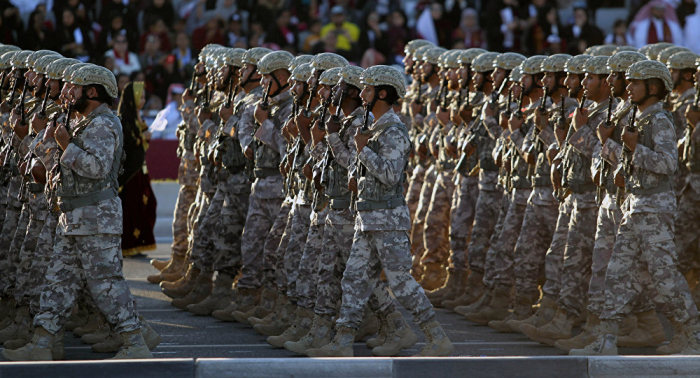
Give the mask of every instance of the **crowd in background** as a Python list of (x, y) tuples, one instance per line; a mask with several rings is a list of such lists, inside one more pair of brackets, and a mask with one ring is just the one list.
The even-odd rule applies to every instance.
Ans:
[[(115, 72), (121, 90), (128, 82), (143, 81), (149, 98), (145, 110), (160, 110), (177, 98), (190, 78), (193, 65), (200, 50), (209, 43), (245, 48), (260, 46), (287, 50), (295, 54), (334, 52), (363, 67), (380, 64), (401, 65), (405, 43), (416, 38), (424, 38), (446, 48), (463, 48), (479, 47), (498, 52), (512, 51), (528, 55), (564, 52), (578, 55), (588, 46), (606, 43), (641, 47), (649, 43), (664, 41), (686, 46), (700, 54), (700, 27), (700, 13), (695, 0), (630, 0), (593, 0), (587, 1), (557, 0), (209, 0), (0, 0), (0, 43), (13, 44), (25, 49), (52, 49), (66, 56), (103, 65)], [(618, 19), (607, 36), (596, 24), (594, 18), (600, 8), (623, 7), (630, 6), (628, 19)]]

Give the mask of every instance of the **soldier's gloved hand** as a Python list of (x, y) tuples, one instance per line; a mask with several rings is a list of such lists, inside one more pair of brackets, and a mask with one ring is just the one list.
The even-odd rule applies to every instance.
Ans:
[(438, 109), (437, 115), (437, 119), (439, 122), (443, 127), (447, 125), (447, 124), (450, 120), (450, 111), (446, 109), (442, 109), (440, 106)]
[(199, 108), (197, 112), (197, 116), (200, 126), (203, 125), (205, 121), (211, 119), (212, 115), (212, 114), (208, 109), (200, 108)]
[[(326, 134), (326, 131), (324, 130), (319, 129), (318, 124), (318, 123), (317, 124), (317, 126), (312, 128), (311, 130), (311, 134), (313, 145), (315, 146), (322, 141)], [(320, 122), (322, 122), (319, 120), (318, 122)]]
[(484, 113), (486, 117), (490, 117), (495, 116), (496, 112), (496, 106), (495, 104), (492, 108), (491, 104), (490, 104), (486, 103), (488, 104), (484, 107)]
[(584, 125), (588, 123), (588, 116), (589, 112), (587, 108), (580, 109), (582, 108), (577, 107), (574, 113), (572, 124), (573, 128), (577, 131)]
[(357, 181), (354, 177), (350, 179), (348, 183), (348, 189), (353, 192), (356, 193), (358, 193)]
[(244, 154), (246, 157), (247, 158), (252, 161), (253, 159), (254, 161), (254, 152), (252, 148), (250, 147), (246, 147)]
[(230, 117), (232, 116), (234, 108), (232, 104), (231, 106), (227, 108), (226, 106), (221, 106), (219, 110), (219, 115), (221, 119), (225, 122), (227, 122)]
[(6, 113), (12, 110), (12, 108), (11, 104), (7, 101), (2, 101), (4, 102), (0, 103), (0, 110), (2, 113)]
[(261, 103), (258, 103), (255, 108), (254, 117), (258, 123), (262, 124), (263, 122), (269, 118), (269, 114), (268, 110), (264, 110), (261, 106)]
[(370, 136), (368, 135), (363, 135), (360, 128), (359, 127), (356, 131), (354, 139), (355, 139), (358, 154), (361, 152), (368, 143)]
[(284, 162), (280, 163), (279, 168), (281, 175), (286, 178), (287, 176), (286, 164), (287, 163)]
[(60, 148), (65, 151), (70, 143), (70, 137), (66, 129), (62, 124), (55, 132), (55, 139)]
[(614, 180), (614, 184), (619, 187), (624, 188), (625, 186), (625, 179), (623, 175), (618, 172), (619, 173), (615, 174)]
[(455, 145), (451, 143), (446, 143), (446, 148), (445, 150), (447, 154), (453, 158), (458, 158), (457, 153), (457, 149)]
[(30, 121), (32, 130), (36, 133), (38, 133), (46, 128), (48, 122), (48, 118), (44, 117), (43, 119), (36, 114), (35, 114)]
[(637, 129), (634, 129), (634, 131), (630, 131), (627, 127), (624, 127), (622, 133), (622, 139), (625, 145), (633, 152), (636, 150), (637, 142), (638, 144), (639, 133)]
[(525, 120), (523, 117), (520, 117), (515, 113), (511, 115), (509, 122), (509, 128), (511, 132), (514, 132), (520, 129), (523, 124)]
[(415, 101), (410, 104), (410, 114), (411, 118), (414, 118), (422, 112), (423, 106), (422, 104), (416, 103)]
[(340, 119), (337, 118), (333, 116), (334, 117), (330, 117), (330, 118), (326, 125), (327, 132), (330, 134), (337, 133), (340, 131), (341, 126)]
[(191, 91), (188, 87), (184, 92), (182, 96), (182, 99), (183, 103), (189, 101), (194, 101), (194, 96), (193, 91)]
[(466, 143), (464, 147), (464, 152), (467, 156), (471, 156), (476, 150), (476, 147), (471, 143)]
[(455, 125), (461, 125), (462, 121), (463, 121), (459, 110), (452, 106), (450, 114), (450, 118)]
[(598, 125), (597, 129), (597, 133), (598, 137), (601, 142), (602, 145), (605, 145), (606, 141), (610, 138), (613, 133), (615, 129), (614, 127), (605, 127), (605, 124), (606, 123), (602, 122)]

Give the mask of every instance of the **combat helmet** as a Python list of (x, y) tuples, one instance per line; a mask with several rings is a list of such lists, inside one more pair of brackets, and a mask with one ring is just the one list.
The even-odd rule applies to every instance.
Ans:
[(309, 63), (302, 63), (293, 70), (291, 74), (291, 79), (297, 81), (301, 82), (306, 83), (309, 78), (311, 77), (312, 73), (312, 69)]
[(64, 58), (60, 55), (56, 54), (49, 54), (37, 59), (33, 65), (33, 68), (36, 73), (44, 75), (47, 74), (47, 70), (49, 65), (55, 61)]
[(591, 74), (604, 75), (608, 75), (610, 72), (607, 63), (610, 57), (606, 56), (594, 56), (589, 59), (585, 62), (584, 66), (585, 72)]
[(595, 56), (593, 57), (602, 56), (611, 56), (615, 53), (619, 46), (615, 45), (601, 45), (595, 47), (590, 55)]
[(618, 46), (618, 47), (615, 51), (615, 53), (617, 53), (625, 51), (637, 52), (639, 51), (636, 47), (627, 45), (623, 46)]
[(71, 83), (75, 85), (85, 86), (88, 85), (100, 85), (104, 87), (108, 95), (113, 98), (118, 98), (118, 89), (116, 79), (113, 73), (108, 69), (104, 67), (90, 64), (75, 71), (71, 78)]
[(11, 51), (6, 52), (1, 56), (0, 57), (0, 69), (6, 69), (11, 68), (11, 62), (14, 56), (20, 52), (20, 50), (13, 50)]
[(535, 75), (543, 72), (542, 69), (542, 63), (548, 58), (542, 55), (536, 55), (528, 58), (522, 62), (521, 67), (524, 75)]
[(639, 52), (629, 51), (622, 51), (624, 52), (619, 52), (610, 57), (607, 62), (608, 68), (611, 72), (624, 72), (633, 64), (640, 61), (647, 60), (646, 56)]
[(426, 50), (421, 58), (421, 60), (434, 65), (438, 65), (439, 63), (439, 59), (442, 54), (447, 51), (446, 49), (439, 47), (433, 47)]
[(410, 40), (405, 46), (404, 49), (404, 54), (406, 55), (410, 55), (415, 53), (418, 48), (425, 46), (433, 46), (435, 45), (431, 42), (427, 40), (421, 39)]
[(460, 53), (457, 58), (458, 63), (464, 65), (471, 65), (476, 57), (484, 53), (487, 53), (488, 51), (478, 48), (472, 48), (465, 50), (460, 50)]
[(62, 74), (59, 78), (60, 79), (61, 79), (65, 82), (70, 83), (73, 79), (73, 75), (80, 69), (90, 64), (86, 63), (78, 62), (80, 63), (76, 63), (66, 66)]
[(302, 64), (306, 64), (307, 62), (310, 66), (310, 64), (313, 60), (314, 56), (304, 54), (306, 55), (300, 55), (295, 57), (290, 63), (288, 68), (290, 72), (294, 72), (295, 69)]
[(658, 54), (666, 48), (674, 46), (673, 44), (665, 42), (661, 42), (650, 45), (645, 46), (639, 51), (646, 55), (648, 59), (652, 60), (656, 60), (658, 58)]
[(360, 82), (365, 85), (374, 86), (380, 86), (385, 85), (392, 86), (396, 91), (397, 95), (401, 98), (405, 97), (406, 89), (403, 72), (402, 73), (393, 67), (382, 65), (377, 65), (366, 69), (360, 78)]
[(319, 80), (319, 84), (331, 86), (335, 86), (341, 78), (340, 74), (342, 67), (333, 67), (333, 68), (326, 70), (320, 75)]
[(658, 55), (657, 60), (664, 64), (667, 64), (670, 57), (675, 54), (681, 52), (686, 51), (690, 51), (690, 50), (684, 47), (678, 46), (673, 46), (665, 49), (661, 51)]
[(68, 67), (79, 64), (83, 64), (79, 60), (71, 58), (61, 58), (49, 64), (46, 69), (46, 75), (48, 79), (55, 80), (64, 80), (64, 74)]
[(646, 80), (654, 78), (661, 80), (664, 84), (667, 91), (671, 92), (673, 88), (673, 85), (670, 72), (664, 63), (654, 60), (645, 60), (632, 64), (626, 72), (626, 80)]
[(365, 70), (360, 67), (348, 65), (349, 66), (342, 67), (340, 73), (341, 78), (348, 84), (355, 86), (357, 89), (361, 90), (363, 86), (361, 81), (361, 77)]
[(35, 51), (26, 50), (22, 50), (13, 56), (11, 60), (11, 64), (13, 68), (23, 69), (27, 69), (27, 58)]
[(237, 48), (229, 48), (222, 51), (223, 63), (227, 65), (240, 68), (244, 65), (243, 61), (243, 57), (246, 51), (245, 49)]
[(521, 65), (527, 58), (523, 55), (516, 53), (508, 52), (498, 55), (494, 61), (493, 66), (495, 68), (500, 68), (506, 70), (511, 70)]
[(589, 59), (593, 57), (589, 55), (576, 55), (568, 60), (565, 66), (565, 72), (575, 74), (585, 74), (585, 62)]
[(694, 53), (690, 51), (682, 51), (671, 55), (666, 64), (669, 69), (695, 69), (697, 60), (700, 58), (700, 55)]
[(481, 54), (475, 58), (472, 62), (472, 70), (476, 72), (483, 73), (493, 71), (493, 65), (496, 58), (501, 54), (493, 52), (487, 52)]
[(337, 54), (331, 53), (323, 53), (316, 55), (311, 63), (311, 68), (320, 71), (324, 71), (336, 67), (341, 67), (345, 66), (349, 64), (347, 60), (341, 56)]
[(54, 51), (50, 50), (39, 50), (32, 53), (32, 54), (27, 57), (27, 68), (30, 68), (36, 71), (36, 69), (35, 65), (38, 60), (44, 56), (55, 55), (59, 57), (63, 57), (60, 54)]
[(289, 64), (293, 59), (294, 57), (292, 54), (286, 51), (281, 50), (279, 51), (275, 51), (265, 55), (262, 59), (259, 60), (257, 67), (258, 72), (263, 75), (267, 74), (271, 74), (275, 71), (281, 69), (288, 70)]
[(463, 51), (464, 50), (460, 50), (454, 49), (455, 50), (450, 50), (445, 54), (447, 54), (443, 59), (443, 67), (446, 68), (454, 68), (459, 67), (460, 63), (459, 63), (458, 59), (461, 55)]
[(550, 72), (555, 73), (560, 72), (564, 72), (566, 67), (567, 61), (573, 57), (568, 54), (555, 54), (550, 56), (549, 56), (543, 61), (541, 66), (542, 72)]
[(522, 79), (523, 75), (522, 67), (520, 66), (513, 68), (513, 69), (510, 73), (509, 77), (510, 81), (516, 83), (520, 83)]
[(257, 66), (260, 60), (267, 54), (272, 52), (272, 50), (265, 48), (259, 47), (255, 47), (246, 51), (243, 57), (243, 62), (246, 64)]

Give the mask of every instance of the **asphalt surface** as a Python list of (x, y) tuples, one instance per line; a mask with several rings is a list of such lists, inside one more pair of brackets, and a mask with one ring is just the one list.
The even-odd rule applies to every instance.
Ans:
[[(237, 323), (222, 322), (210, 317), (197, 316), (171, 306), (169, 298), (160, 292), (158, 285), (147, 283), (146, 277), (157, 272), (149, 263), (151, 258), (165, 259), (169, 257), (169, 245), (161, 244), (156, 251), (149, 252), (146, 256), (124, 259), (124, 273), (132, 292), (136, 299), (139, 311), (162, 337), (162, 343), (152, 352), (155, 358), (230, 358), (295, 357), (298, 356), (284, 349), (276, 349), (265, 342), (265, 337), (255, 332), (251, 327)], [(448, 310), (437, 309), (437, 317), (455, 346), (457, 356), (548, 356), (565, 355), (565, 353), (555, 348), (539, 344), (520, 334), (500, 333), (488, 327), (475, 324)], [(90, 347), (68, 333), (66, 337), (66, 359), (73, 360), (104, 359), (114, 355), (91, 353)], [(413, 348), (402, 351), (401, 356), (409, 356), (416, 353), (423, 344), (424, 339), (418, 327), (410, 322), (411, 317), (407, 311), (403, 311), (419, 338), (419, 342)], [(653, 347), (643, 349), (620, 349), (620, 354), (639, 355), (655, 354)], [(371, 351), (362, 342), (354, 345), (355, 356), (371, 356)], [(671, 328), (665, 323), (668, 336)]]

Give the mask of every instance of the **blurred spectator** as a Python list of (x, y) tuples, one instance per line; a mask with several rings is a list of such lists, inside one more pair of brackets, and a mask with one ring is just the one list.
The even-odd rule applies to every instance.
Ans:
[(193, 66), (194, 64), (193, 58), (194, 58), (190, 45), (189, 36), (184, 32), (177, 32), (175, 43), (176, 41), (176, 48), (171, 52), (175, 57), (178, 69), (183, 76), (184, 76), (186, 67)]
[(380, 27), (380, 15), (373, 11), (368, 13), (359, 38), (358, 44), (359, 50), (362, 54), (362, 67), (366, 68), (370, 66), (385, 63), (389, 54), (389, 47), (387, 37)]
[(37, 50), (51, 46), (51, 40), (47, 36), (48, 31), (44, 23), (44, 14), (36, 10), (30, 14), (28, 22), (29, 24), (27, 29), (21, 39), (21, 45), (24, 49)]
[(294, 52), (296, 51), (298, 44), (298, 31), (297, 26), (291, 23), (291, 14), (289, 10), (283, 10), (278, 16), (274, 24), (269, 31), (265, 39), (266, 42), (277, 44), (282, 49)]
[(689, 49), (697, 54), (700, 54), (700, 7), (698, 7), (693, 15), (688, 16), (686, 19), (686, 24), (684, 29), (686, 45)]
[(137, 42), (139, 39), (137, 34), (133, 28), (127, 28), (124, 22), (123, 15), (119, 12), (114, 11), (109, 18), (109, 23), (108, 27), (102, 30), (98, 38), (97, 49), (96, 53), (103, 54), (108, 50), (114, 48), (114, 39), (119, 35), (125, 35), (130, 46), (137, 46)]
[(279, 13), (285, 7), (286, 1), (284, 0), (256, 0), (256, 7), (254, 11), (255, 20), (262, 23), (262, 25), (272, 25), (275, 21), (275, 15)]
[(121, 34), (114, 39), (114, 48), (106, 52), (104, 56), (114, 59), (114, 66), (113, 73), (118, 74), (123, 73), (129, 75), (140, 70), (141, 68), (138, 56), (134, 53), (129, 51), (129, 46), (126, 37)]
[(119, 92), (120, 97), (122, 93), (127, 84), (130, 82), (129, 75), (122, 73), (116, 75), (117, 84)]
[(122, 16), (124, 25), (135, 28), (137, 24), (136, 15), (134, 11), (128, 6), (128, 1), (126, 5), (123, 0), (106, 0), (106, 4), (103, 2), (102, 8), (100, 12), (99, 24), (101, 25), (103, 30), (108, 28), (110, 24), (111, 18), (115, 13), (121, 14)]
[(18, 8), (13, 5), (7, 0), (2, 0), (0, 3), (0, 9), (2, 9), (2, 14), (0, 18), (0, 43), (7, 44), (16, 44), (23, 31), (23, 25)]
[(75, 58), (85, 62), (89, 61), (88, 51), (90, 44), (89, 34), (85, 32), (77, 25), (75, 12), (71, 9), (65, 8), (62, 13), (62, 24), (58, 29), (54, 37), (55, 38), (56, 50), (66, 57)]
[(450, 28), (449, 23), (444, 17), (442, 5), (438, 3), (432, 3), (430, 6), (425, 8), (419, 17), (416, 27), (416, 30), (419, 36), (436, 44), (442, 46), (448, 46), (451, 40)]
[[(143, 53), (139, 57), (140, 64), (141, 66), (141, 70), (148, 76), (151, 72), (157, 65), (161, 63), (165, 56), (160, 50), (160, 40), (156, 35), (149, 34), (146, 39), (145, 46)], [(146, 89), (148, 89), (149, 93), (152, 92), (150, 87)]]
[[(536, 16), (526, 32), (525, 41), (526, 53), (533, 55), (538, 54), (542, 54), (549, 50), (550, 46), (548, 40), (556, 42), (553, 43), (561, 43), (560, 32), (563, 29), (559, 23), (558, 14), (556, 8), (545, 5), (536, 9)], [(556, 38), (550, 39), (549, 36), (556, 36)]]
[(390, 51), (392, 63), (400, 65), (404, 55), (404, 47), (412, 38), (412, 34), (406, 23), (406, 16), (404, 12), (400, 10), (396, 10), (389, 15), (388, 22), (387, 38)]
[(603, 32), (596, 26), (590, 23), (587, 9), (585, 3), (576, 3), (574, 13), (574, 24), (565, 28), (562, 34), (563, 39), (567, 42), (567, 52), (572, 55), (581, 54), (587, 47), (595, 45), (602, 44), (604, 40)]
[(258, 21), (253, 21), (251, 24), (250, 29), (249, 48), (262, 46), (264, 44), (266, 37), (266, 33), (262, 23)]
[(309, 22), (309, 29), (306, 37), (303, 44), (302, 50), (306, 53), (310, 53), (314, 45), (321, 40), (320, 36), (322, 25), (319, 19), (314, 19)]
[(183, 83), (185, 79), (184, 75), (181, 74), (176, 65), (177, 63), (174, 55), (169, 55), (164, 58), (162, 63), (155, 66), (150, 73), (147, 74), (147, 78), (152, 88), (152, 93), (162, 99), (167, 96), (167, 88), (176, 83)]
[(172, 84), (168, 89), (168, 94), (165, 108), (159, 112), (148, 130), (152, 133), (152, 139), (156, 139), (177, 140), (177, 128), (182, 119), (181, 114), (178, 109), (181, 104), (182, 93), (184, 92), (184, 87), (179, 84)]
[(321, 40), (314, 45), (311, 51), (311, 55), (319, 54), (325, 52), (340, 53), (337, 49), (337, 34), (333, 33), (327, 33)]
[(627, 26), (625, 21), (621, 19), (617, 19), (613, 25), (613, 29), (612, 33), (608, 34), (605, 39), (604, 44), (612, 44), (620, 46), (631, 45), (633, 42), (627, 31)]
[(323, 38), (330, 33), (334, 34), (336, 37), (336, 49), (348, 52), (353, 50), (353, 44), (357, 42), (359, 37), (360, 31), (358, 26), (346, 20), (345, 9), (341, 6), (334, 6), (331, 10), (331, 22), (323, 27), (321, 31), (321, 38)]
[(640, 48), (646, 45), (661, 42), (669, 42), (677, 45), (681, 45), (683, 41), (682, 31), (678, 22), (674, 8), (662, 0), (654, 0), (641, 8), (639, 12), (635, 15), (634, 21), (630, 27), (634, 42), (635, 47)]
[(152, 35), (157, 36), (160, 40), (160, 50), (165, 53), (170, 52), (172, 48), (169, 35), (168, 30), (163, 20), (158, 17), (152, 18), (147, 30), (140, 38), (140, 47), (139, 51), (143, 52), (145, 48), (146, 38)]
[(685, 27), (686, 23), (686, 17), (690, 16), (696, 13), (696, 4), (695, 0), (681, 0), (681, 1), (677, 8), (676, 7), (676, 12), (677, 18), (681, 28)]
[(488, 49), (496, 52), (508, 51), (521, 52), (520, 42), (522, 31), (527, 25), (525, 21), (521, 19), (521, 15), (527, 14), (527, 10), (521, 7), (516, 0), (499, 0), (489, 2), (484, 5), (484, 20), (494, 21), (486, 24), (484, 28), (486, 35)]
[(238, 14), (233, 14), (229, 19), (227, 36), (228, 40), (228, 45), (232, 47), (243, 48), (247, 48), (247, 42), (246, 33), (243, 29), (242, 20), (241, 16)]
[[(370, 12), (376, 12), (379, 16), (381, 21), (385, 22), (393, 12), (401, 9), (401, 2), (397, 0), (366, 0), (363, 5), (359, 5), (364, 1), (359, 1), (358, 7), (362, 7), (362, 13), (366, 14)], [(462, 3), (466, 3), (466, 1), (452, 1), (452, 3), (456, 4), (455, 8), (458, 8)], [(459, 13), (457, 17), (459, 19)]]
[(212, 43), (221, 44), (221, 45), (225, 44), (225, 40), (222, 28), (223, 23), (219, 17), (215, 15), (208, 20), (204, 25), (194, 30), (192, 37), (192, 45), (193, 49), (197, 54), (205, 45)]
[(168, 29), (174, 25), (175, 19), (175, 12), (172, 4), (170, 0), (151, 0), (149, 5), (143, 10), (143, 19), (142, 30), (148, 30), (148, 26), (152, 23), (153, 19), (159, 18), (163, 20)]
[(459, 27), (453, 32), (452, 39), (463, 42), (463, 49), (474, 48), (484, 48), (486, 44), (485, 36), (478, 22), (478, 15), (475, 9), (467, 8), (462, 11), (462, 18)]

